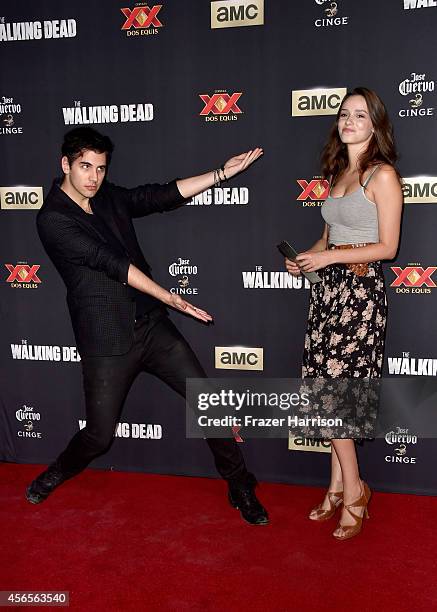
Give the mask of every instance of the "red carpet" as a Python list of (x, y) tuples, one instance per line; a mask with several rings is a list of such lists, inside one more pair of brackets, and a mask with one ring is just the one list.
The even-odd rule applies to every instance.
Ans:
[(253, 527), (242, 522), (237, 511), (227, 505), (224, 482), (214, 480), (88, 470), (59, 489), (41, 506), (31, 506), (23, 497), (25, 485), (40, 471), (39, 466), (0, 464), (1, 590), (62, 590), (70, 592), (70, 609), (84, 611), (183, 611), (264, 612), (289, 610), (350, 612), (377, 611), (416, 612), (437, 610), (436, 543), (437, 498), (375, 493), (369, 507), (371, 517), (358, 537), (346, 542), (336, 542), (331, 535), (336, 519), (315, 525), (306, 518), (307, 510), (320, 500), (321, 489), (263, 483), (257, 492), (271, 513), (271, 526)]

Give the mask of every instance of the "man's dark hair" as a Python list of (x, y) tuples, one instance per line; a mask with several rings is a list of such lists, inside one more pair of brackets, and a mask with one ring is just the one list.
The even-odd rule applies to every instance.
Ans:
[(86, 151), (89, 150), (99, 153), (106, 153), (106, 165), (109, 166), (114, 146), (109, 137), (103, 135), (96, 130), (90, 127), (80, 127), (71, 130), (65, 134), (62, 146), (62, 155), (67, 157), (70, 165)]

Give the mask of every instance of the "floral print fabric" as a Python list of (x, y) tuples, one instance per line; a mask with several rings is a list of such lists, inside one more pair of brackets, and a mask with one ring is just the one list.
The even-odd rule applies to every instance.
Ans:
[(323, 281), (312, 285), (303, 358), (302, 377), (345, 378), (377, 378), (382, 376), (383, 355), (387, 308), (387, 303), (381, 262), (368, 263), (368, 273), (364, 276), (358, 276), (343, 264), (335, 264), (318, 271)]
[[(312, 285), (302, 368), (302, 377), (320, 379), (320, 390), (312, 383), (310, 413), (326, 417), (340, 417), (343, 423), (341, 427), (320, 429), (309, 427), (302, 432), (303, 437), (328, 439), (351, 438), (359, 440), (372, 438), (377, 420), (379, 399), (378, 380), (382, 374), (384, 342), (387, 308), (386, 296), (381, 262), (368, 263), (368, 270), (366, 276), (359, 276), (342, 264), (336, 264), (319, 271), (322, 281)], [(333, 379), (341, 379), (334, 385), (328, 382)]]

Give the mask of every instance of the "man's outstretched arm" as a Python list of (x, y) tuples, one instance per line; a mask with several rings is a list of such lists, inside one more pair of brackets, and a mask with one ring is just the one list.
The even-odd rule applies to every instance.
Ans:
[[(183, 179), (177, 180), (176, 184), (182, 196), (187, 199), (192, 197), (200, 193), (214, 185), (215, 181), (215, 174), (214, 170), (201, 175)], [(255, 149), (229, 159), (224, 165), (224, 170), (219, 172), (219, 179), (224, 180), (229, 179), (246, 169), (250, 165), (264, 153), (260, 147)]]
[(84, 266), (104, 272), (108, 277), (123, 284), (127, 284), (154, 297), (169, 306), (206, 322), (211, 321), (212, 317), (205, 311), (190, 304), (177, 295), (171, 293), (156, 283), (130, 262), (127, 256), (117, 253), (106, 244), (95, 239), (86, 232), (72, 219), (57, 213), (49, 213), (38, 218), (38, 231), (43, 244), (49, 255), (57, 259), (61, 259), (75, 265)]
[(166, 305), (194, 317), (206, 322), (212, 321), (212, 317), (205, 311), (185, 301), (178, 295), (173, 294), (156, 283), (135, 266), (131, 264), (128, 270), (128, 284), (133, 287), (142, 292), (150, 295), (162, 302)]
[[(127, 207), (132, 218), (139, 218), (153, 213), (169, 211), (182, 206), (185, 200), (190, 198), (213, 186), (217, 178), (216, 171), (212, 170), (204, 174), (174, 181), (164, 185), (156, 184), (144, 185), (129, 189), (112, 185), (112, 189), (116, 192)], [(229, 179), (244, 170), (263, 154), (262, 149), (258, 148), (229, 159), (224, 165), (224, 170), (219, 169), (219, 177), (220, 181)]]

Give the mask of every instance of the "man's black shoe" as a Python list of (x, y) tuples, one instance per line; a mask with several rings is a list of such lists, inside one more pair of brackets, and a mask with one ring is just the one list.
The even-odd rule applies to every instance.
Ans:
[(52, 464), (43, 472), (27, 487), (25, 496), (28, 501), (33, 504), (38, 504), (44, 501), (48, 497), (50, 493), (67, 479), (67, 477), (59, 468), (56, 463)]
[(255, 525), (265, 525), (269, 523), (268, 513), (256, 497), (254, 489), (254, 485), (242, 485), (236, 486), (230, 485), (229, 487), (228, 498), (230, 503), (234, 508), (239, 509), (243, 519), (250, 524)]

